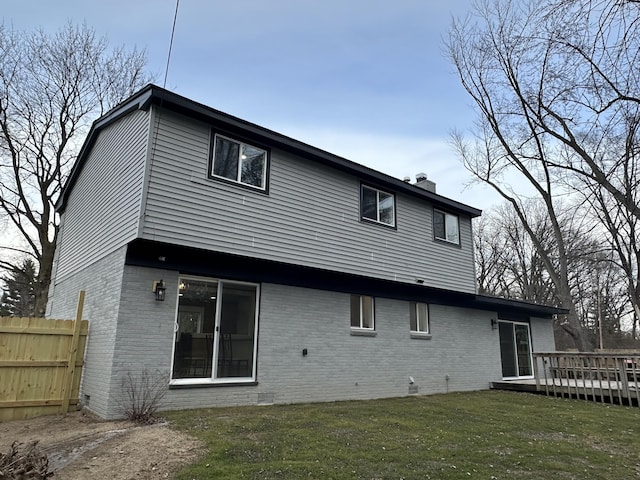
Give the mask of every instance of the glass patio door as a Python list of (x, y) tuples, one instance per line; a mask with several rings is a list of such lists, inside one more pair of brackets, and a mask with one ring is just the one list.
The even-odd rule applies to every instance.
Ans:
[(179, 281), (178, 305), (175, 324), (172, 376), (173, 383), (204, 383), (245, 380), (254, 380), (256, 345), (258, 293), (259, 287), (255, 284), (189, 277), (181, 277)]
[(499, 321), (499, 328), (500, 348), (503, 378), (511, 378), (532, 377), (532, 359), (529, 324), (524, 323), (505, 321)]

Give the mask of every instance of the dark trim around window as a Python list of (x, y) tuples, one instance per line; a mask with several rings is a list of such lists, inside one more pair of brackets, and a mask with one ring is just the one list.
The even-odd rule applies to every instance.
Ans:
[[(209, 179), (236, 186), (254, 192), (267, 194), (269, 193), (271, 157), (271, 149), (265, 145), (216, 129), (212, 129), (210, 133), (209, 148), (209, 155), (207, 175)], [(238, 179), (234, 179), (219, 175), (213, 174), (214, 164), (214, 152), (216, 137), (221, 137), (231, 142), (261, 150), (265, 152), (265, 160), (263, 177), (264, 179), (264, 186), (256, 186), (249, 183), (243, 183)]]
[[(438, 242), (449, 245), (455, 246), (461, 248), (461, 240), (460, 217), (458, 214), (451, 213), (434, 207), (433, 212), (432, 224), (433, 230), (433, 239)], [(458, 238), (456, 242), (446, 239), (446, 220), (447, 216), (455, 217), (457, 224), (457, 234)], [(436, 214), (442, 214), (444, 223), (444, 237), (439, 237), (436, 232)]]
[[(376, 225), (391, 229), (397, 230), (397, 198), (396, 194), (387, 190), (365, 183), (360, 183), (359, 204), (359, 215), (360, 221), (367, 224)], [(380, 221), (375, 219), (364, 217), (364, 190), (365, 188), (391, 196), (393, 200), (393, 223), (391, 224)], [(376, 204), (377, 218), (379, 215), (379, 203)], [(379, 202), (379, 195), (377, 198), (377, 202)]]

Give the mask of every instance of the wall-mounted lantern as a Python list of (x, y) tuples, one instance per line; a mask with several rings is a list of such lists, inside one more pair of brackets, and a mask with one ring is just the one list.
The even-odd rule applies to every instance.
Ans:
[(491, 326), (493, 330), (496, 330), (498, 327), (498, 323), (497, 319), (493, 318), (491, 318)]
[(155, 295), (156, 302), (157, 301), (163, 301), (165, 300), (165, 296), (166, 288), (164, 281), (162, 279), (158, 281), (154, 281), (153, 284), (152, 290)]

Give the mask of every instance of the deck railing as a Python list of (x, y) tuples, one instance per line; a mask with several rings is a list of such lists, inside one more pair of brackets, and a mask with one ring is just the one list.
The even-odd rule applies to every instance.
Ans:
[(640, 352), (630, 353), (608, 353), (602, 352), (592, 353), (554, 352), (539, 353), (533, 353), (534, 365), (534, 374), (536, 381), (536, 389), (548, 395), (585, 398), (603, 402), (619, 403), (625, 405), (638, 405), (640, 401)]

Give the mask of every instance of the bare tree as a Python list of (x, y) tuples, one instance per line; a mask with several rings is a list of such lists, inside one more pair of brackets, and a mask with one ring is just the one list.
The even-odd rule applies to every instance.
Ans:
[(507, 298), (514, 296), (512, 290), (512, 280), (508, 274), (508, 257), (510, 253), (510, 246), (502, 234), (500, 226), (496, 224), (496, 219), (494, 215), (484, 212), (483, 216), (474, 221), (473, 235), (474, 245), (474, 256), (478, 289), (478, 293), (499, 296)]
[[(569, 322), (569, 317), (558, 316), (555, 323), (558, 346), (572, 346), (562, 339), (567, 333), (573, 338), (574, 329), (578, 329), (583, 335), (585, 343), (590, 345), (588, 330), (591, 326), (583, 304), (587, 298), (592, 298), (591, 283), (584, 276), (586, 262), (598, 253), (597, 242), (593, 241), (588, 231), (578, 230), (571, 208), (557, 218), (561, 227), (561, 234), (566, 246), (566, 257), (564, 263), (560, 258), (549, 216), (543, 203), (539, 201), (529, 200), (522, 203), (522, 208), (526, 213), (526, 227), (511, 204), (507, 202), (499, 207), (485, 212), (482, 228), (474, 228), (476, 243), (480, 247), (476, 257), (479, 287), (486, 293), (543, 304), (559, 304), (560, 298), (554, 278), (562, 268), (566, 268), (566, 285), (572, 299), (575, 316), (573, 326)], [(482, 283), (481, 274), (484, 270), (484, 278), (497, 280)], [(491, 260), (483, 266), (478, 265), (487, 259)], [(485, 251), (494, 252), (489, 259)], [(532, 241), (531, 234), (535, 236), (536, 242)], [(583, 294), (588, 290), (590, 296)]]
[[(617, 204), (608, 193), (602, 187), (587, 185), (582, 191), (585, 198), (585, 202), (593, 206), (593, 211), (597, 221), (603, 226), (603, 236), (609, 249), (612, 254), (610, 262), (614, 264), (621, 273), (618, 283), (624, 285), (627, 300), (631, 307), (629, 314), (632, 319), (632, 336), (635, 340), (638, 336), (640, 308), (640, 219), (625, 209), (616, 208)], [(631, 199), (639, 194), (637, 186), (629, 186), (628, 194)]]
[[(480, 113), (474, 142), (467, 142), (461, 133), (454, 134), (453, 140), (468, 169), (481, 181), (488, 183), (510, 203), (536, 248), (556, 288), (560, 303), (571, 310), (567, 326), (580, 349), (587, 347), (571, 290), (571, 274), (568, 263), (569, 239), (564, 237), (561, 219), (570, 217), (565, 205), (557, 200), (575, 192), (576, 177), (604, 190), (618, 208), (640, 219), (640, 205), (624, 186), (625, 168), (634, 166), (637, 146), (636, 127), (640, 118), (639, 69), (638, 2), (629, 1), (613, 2), (586, 0), (529, 0), (518, 2), (503, 0), (484, 0), (476, 2), (473, 16), (452, 23), (447, 48), (464, 87), (474, 100)], [(546, 209), (557, 255), (555, 263), (529, 222), (525, 196), (539, 198)]]
[[(585, 338), (590, 345), (600, 345), (603, 337), (605, 346), (614, 347), (622, 341), (627, 343), (635, 337), (624, 330), (632, 312), (628, 300), (624, 271), (614, 260), (613, 252), (606, 249), (607, 243), (599, 230), (576, 228), (585, 224), (575, 221), (575, 216), (567, 218), (561, 217), (562, 233), (568, 246), (567, 257), (568, 281), (575, 308), (576, 315)], [(509, 204), (505, 203), (484, 213), (482, 218), (474, 225), (475, 258), (479, 292), (538, 303), (549, 304), (558, 304), (558, 295), (545, 264), (517, 215)], [(526, 205), (529, 224), (549, 255), (551, 263), (557, 266), (556, 249), (545, 209), (530, 200)], [(567, 324), (562, 315), (555, 320), (556, 346), (563, 349), (574, 345), (567, 337)]]
[[(41, 31), (17, 31), (0, 24), (0, 212), (8, 226), (2, 239), (0, 266), (12, 270), (16, 265), (10, 254), (16, 252), (30, 256), (37, 263), (36, 294), (36, 315), (44, 315), (58, 230), (58, 220), (54, 211), (54, 206), (79, 147), (79, 143), (87, 132), (92, 121), (145, 84), (150, 78), (144, 73), (146, 53), (137, 49), (111, 48), (106, 39), (97, 37), (93, 29), (69, 23), (54, 35)], [(9, 231), (20, 239), (16, 245), (9, 242)]]
[[(510, 298), (515, 298), (543, 304), (553, 304), (558, 302), (553, 285), (537, 250), (534, 246), (519, 219), (509, 204), (504, 204), (484, 213), (480, 220), (474, 226), (475, 257), (479, 292)], [(549, 249), (548, 223), (545, 213), (538, 208), (534, 202), (528, 202), (528, 209), (530, 213), (530, 223), (533, 229)]]

